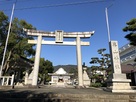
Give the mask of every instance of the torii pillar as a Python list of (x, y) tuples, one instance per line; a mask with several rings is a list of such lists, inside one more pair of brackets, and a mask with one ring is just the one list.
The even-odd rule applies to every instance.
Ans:
[(40, 57), (41, 49), (42, 39), (42, 35), (38, 35), (37, 44), (36, 51), (34, 64), (33, 75), (32, 84), (33, 86), (37, 86), (38, 76), (39, 69)]
[(77, 36), (76, 41), (76, 45), (77, 51), (76, 49), (77, 53), (77, 60), (78, 74), (78, 81), (79, 85), (77, 85), (82, 87), (83, 85), (83, 75), (82, 62), (81, 50), (80, 37)]
[[(69, 46), (73, 45), (75, 46), (76, 44), (77, 58), (78, 74), (78, 85), (79, 87), (83, 87), (83, 72), (82, 65), (81, 50), (81, 45), (86, 46), (91, 44), (88, 42), (83, 42), (79, 39), (84, 38), (89, 38), (94, 34), (94, 30), (93, 32), (69, 32), (69, 33), (61, 31), (50, 32), (46, 32), (34, 30), (29, 30), (25, 29), (23, 30), (27, 32), (27, 35), (36, 36), (38, 36), (38, 40), (28, 40), (28, 43), (33, 44), (37, 44), (36, 51), (35, 60), (34, 64), (33, 75), (32, 86), (37, 86), (38, 77), (39, 67), (40, 58), (41, 48), (41, 44), (46, 44), (50, 45), (48, 44), (59, 45), (71, 45)], [(55, 37), (56, 39), (56, 41), (46, 41), (42, 40), (42, 36), (47, 37)], [(76, 38), (76, 41), (70, 42), (72, 41), (67, 41), (63, 42), (63, 37), (68, 38)]]

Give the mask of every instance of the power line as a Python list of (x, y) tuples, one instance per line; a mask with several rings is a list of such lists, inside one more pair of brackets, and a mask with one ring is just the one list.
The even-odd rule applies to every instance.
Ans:
[[(15, 2), (16, 0), (0, 0), (0, 2)], [(18, 0), (19, 2), (23, 2), (26, 1), (24, 2), (29, 1), (33, 1), (31, 0)]]
[(2, 4), (6, 5), (9, 4), (13, 4), (14, 2), (15, 1), (10, 1), (8, 2), (4, 1), (0, 1), (0, 4), (4, 5)]
[(0, 0), (0, 2), (6, 2), (4, 3), (9, 2), (14, 2), (16, 0)]
[[(0, 4), (1, 2), (3, 6), (4, 5), (12, 4), (17, 0), (9, 0), (11, 1), (7, 0), (0, 0)], [(18, 3), (26, 2), (31, 1), (33, 0), (18, 0)]]
[[(59, 7), (64, 6), (77, 5), (85, 4), (90, 3), (104, 2), (106, 2), (106, 0), (95, 0), (93, 1), (89, 1), (75, 2), (68, 3), (58, 4), (47, 5), (39, 6), (28, 7), (22, 8), (17, 8), (14, 10), (19, 10), (32, 9), (46, 8), (53, 7)], [(11, 9), (4, 9), (6, 10), (2, 10), (5, 11), (9, 11)], [(110, 1), (115, 1), (113, 0), (107, 0)]]

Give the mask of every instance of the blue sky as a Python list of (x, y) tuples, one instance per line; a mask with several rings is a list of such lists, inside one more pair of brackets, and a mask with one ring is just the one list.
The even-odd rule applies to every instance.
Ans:
[[(107, 49), (105, 53), (109, 53), (109, 49), (107, 32), (106, 23), (105, 12), (105, 8), (112, 4), (113, 2), (113, 6), (108, 9), (109, 19), (111, 38), (111, 40), (117, 40), (120, 48), (128, 42), (124, 37), (126, 33), (122, 31), (122, 28), (126, 26), (126, 22), (133, 18), (136, 18), (136, 11), (135, 13), (136, 8), (135, 3), (136, 5), (136, 0), (18, 0), (15, 8), (17, 9), (24, 8), (21, 10), (15, 10), (14, 15), (14, 17), (18, 17), (17, 18), (26, 20), (26, 21), (34, 26), (39, 30), (48, 31), (63, 30), (66, 32), (71, 32), (76, 31), (74, 32), (91, 31), (95, 31), (94, 35), (89, 39), (85, 40), (90, 42), (90, 46), (83, 46), (82, 49), (82, 62), (85, 62), (87, 66), (91, 66), (91, 64), (89, 64), (91, 57), (95, 57), (99, 56), (97, 52), (97, 50), (101, 48), (105, 48)], [(76, 46), (60, 46), (46, 45), (42, 45), (41, 57), (49, 60), (52, 61), (54, 66), (57, 65), (77, 64), (76, 57)], [(12, 6), (12, 5), (15, 0), (0, 0), (0, 10), (2, 10), (10, 17)], [(58, 6), (50, 7), (38, 8), (34, 8), (30, 9), (32, 7), (50, 5), (62, 4), (80, 2), (84, 2), (86, 1), (90, 1), (90, 3), (81, 4), (77, 5)], [(29, 8), (29, 9), (25, 9), (25, 8)], [(102, 1), (100, 2), (97, 1)]]

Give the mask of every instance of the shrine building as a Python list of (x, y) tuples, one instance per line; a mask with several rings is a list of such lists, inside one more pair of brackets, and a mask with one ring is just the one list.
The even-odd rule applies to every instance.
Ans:
[(51, 76), (51, 81), (49, 83), (52, 85), (63, 85), (72, 84), (72, 81), (70, 77), (71, 76), (75, 74), (71, 73), (67, 73), (63, 68), (59, 68), (56, 72), (52, 73), (49, 73), (47, 74)]

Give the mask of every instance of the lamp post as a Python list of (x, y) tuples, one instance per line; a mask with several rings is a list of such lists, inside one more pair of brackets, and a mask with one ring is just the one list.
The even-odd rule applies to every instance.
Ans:
[(13, 3), (12, 10), (12, 12), (11, 13), (9, 26), (8, 31), (7, 38), (6, 39), (4, 51), (2, 61), (0, 71), (0, 76), (2, 76), (2, 71), (5, 58), (7, 47), (9, 36), (11, 28), (11, 25), (13, 17), (15, 7), (17, 0)]

